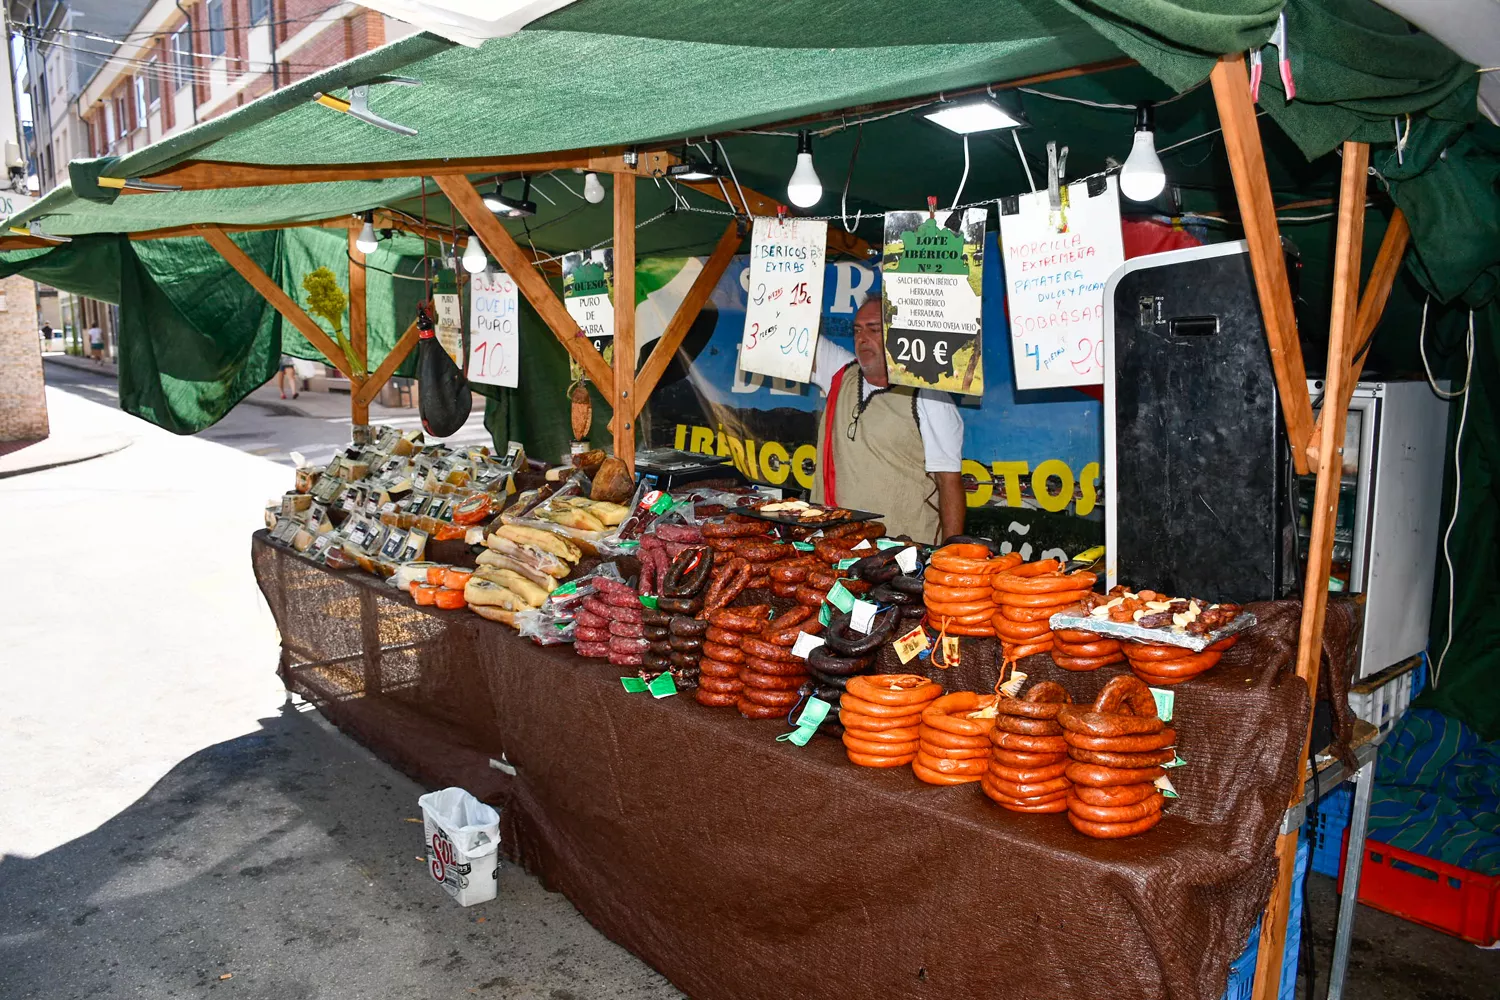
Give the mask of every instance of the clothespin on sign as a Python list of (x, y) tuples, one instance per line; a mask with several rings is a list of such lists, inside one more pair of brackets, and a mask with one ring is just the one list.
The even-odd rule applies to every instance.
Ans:
[[(1278, 54), (1279, 72), (1286, 98), (1290, 102), (1295, 96), (1295, 87), (1290, 60), (1287, 38), (1285, 10), (1279, 14), (1276, 26), (1270, 38), (1266, 44), (1276, 46)], [(1250, 52), (1250, 86), (1252, 102), (1258, 101), (1259, 89), (1263, 74), (1262, 51), (1258, 48)]]
[(935, 210), (937, 206), (937, 197), (929, 195), (927, 199), (929, 219), (935, 220)]
[(788, 212), (788, 207), (782, 203), (777, 206), (777, 216), (780, 223), (784, 225), (786, 221)]
[(1068, 147), (1064, 146), (1059, 153), (1056, 142), (1047, 142), (1048, 174), (1049, 220), (1056, 232), (1065, 232), (1067, 228), (1066, 212), (1068, 204), (1068, 192), (1063, 180), (1065, 173)]
[(314, 95), (314, 101), (339, 112), (348, 114), (365, 122), (401, 135), (412, 136), (418, 134), (416, 129), (387, 120), (371, 111), (368, 104), (370, 87), (379, 84), (391, 84), (405, 86), (421, 86), (421, 81), (403, 77), (379, 77), (364, 84), (351, 86), (349, 90), (350, 95), (348, 101), (320, 91)]

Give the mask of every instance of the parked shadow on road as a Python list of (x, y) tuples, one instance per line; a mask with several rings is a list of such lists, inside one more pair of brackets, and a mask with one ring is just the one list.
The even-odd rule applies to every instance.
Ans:
[(175, 997), (224, 988), (238, 995), (289, 1000), (293, 998), (486, 995), (549, 998), (678, 996), (660, 976), (596, 933), (563, 897), (546, 892), (513, 866), (502, 865), (499, 900), (466, 910), (455, 905), (427, 875), (416, 799), (424, 790), (290, 706), (253, 733), (207, 748), (179, 763), (140, 799), (94, 831), (35, 858), (0, 857), (0, 998)]

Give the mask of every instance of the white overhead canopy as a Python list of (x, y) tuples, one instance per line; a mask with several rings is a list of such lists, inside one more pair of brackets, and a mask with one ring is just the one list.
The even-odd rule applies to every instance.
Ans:
[(459, 44), (476, 47), (488, 39), (509, 36), (521, 30), (529, 22), (568, 5), (574, 0), (353, 0), (358, 4)]
[[(1396, 13), (1445, 44), (1463, 59), (1485, 69), (1500, 68), (1500, 0), (1375, 0), (1380, 4)], [(1495, 124), (1500, 124), (1500, 72), (1492, 71), (1481, 74), (1478, 101), (1479, 110)]]

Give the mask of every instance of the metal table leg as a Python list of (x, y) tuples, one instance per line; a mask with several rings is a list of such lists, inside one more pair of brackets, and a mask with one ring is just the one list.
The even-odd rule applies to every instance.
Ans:
[(1344, 866), (1336, 934), (1329, 975), (1328, 1000), (1341, 1000), (1347, 966), (1352, 943), (1352, 930), (1356, 908), (1372, 796), (1375, 760), (1373, 758), (1360, 767), (1355, 777), (1355, 793)]

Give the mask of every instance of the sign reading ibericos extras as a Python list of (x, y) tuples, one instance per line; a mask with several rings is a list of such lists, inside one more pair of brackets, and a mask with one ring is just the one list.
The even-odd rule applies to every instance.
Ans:
[(891, 383), (980, 396), (984, 389), (981, 339), (983, 250), (986, 214), (984, 208), (947, 212), (890, 212), (886, 217), (883, 275), (885, 342), (889, 377)]
[(1059, 207), (1053, 210), (1046, 190), (1001, 200), (1000, 223), (1017, 389), (1024, 390), (1103, 383), (1103, 292), (1109, 276), (1123, 263), (1124, 253), (1116, 179), (1112, 176), (1066, 186)]
[(756, 218), (753, 227), (744, 333), (741, 344), (739, 364), (740, 371), (801, 382), (809, 382), (821, 319), (827, 221)]

